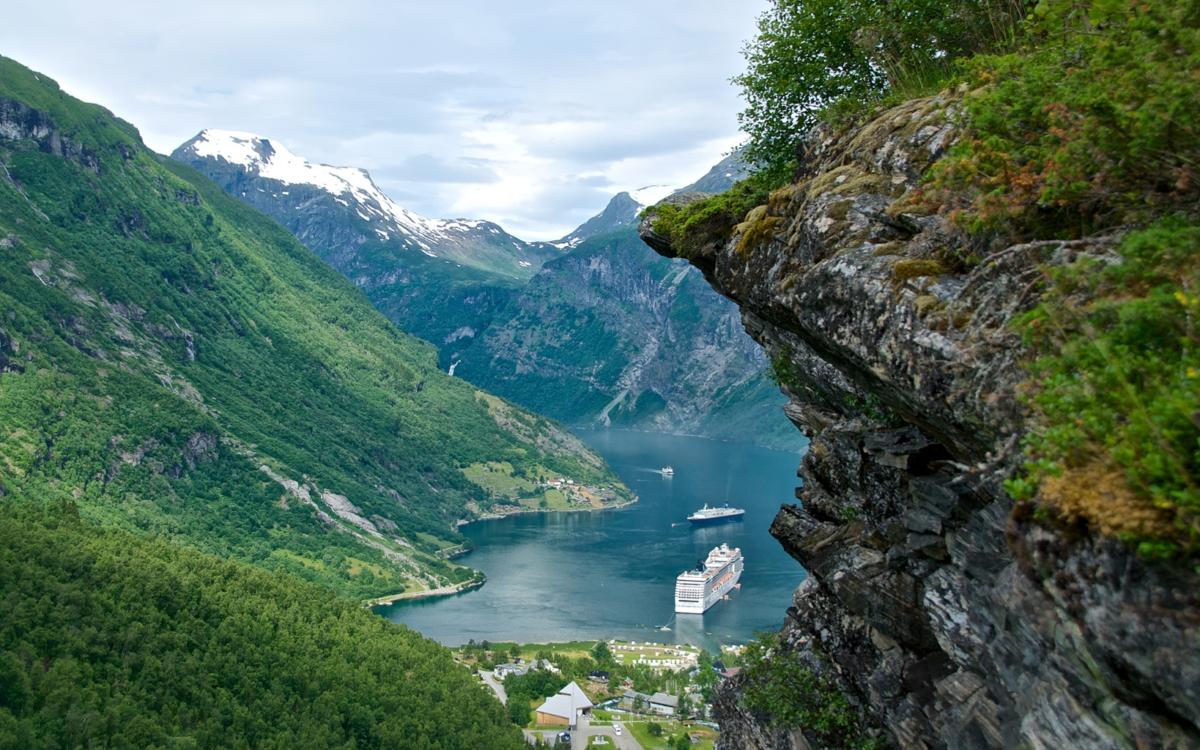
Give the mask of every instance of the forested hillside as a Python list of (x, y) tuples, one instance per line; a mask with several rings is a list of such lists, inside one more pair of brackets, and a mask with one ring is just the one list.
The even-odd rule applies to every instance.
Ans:
[(464, 668), (452, 666), (449, 651), (407, 629), (390, 623), (319, 586), (122, 531), (98, 528), (81, 520), (72, 502), (41, 510), (10, 502), (0, 509), (0, 747), (9, 750), (87, 747), (140, 748), (428, 748), (432, 750), (523, 747), (519, 733), (508, 721), (501, 706)]
[(532, 475), (571, 476), (610, 500), (628, 497), (597, 455), (560, 428), (440, 373), (432, 346), (398, 331), (351, 286), (274, 222), (228, 196), (197, 172), (147, 151), (132, 126), (63, 93), (54, 83), (7, 59), (0, 64), (0, 493), (42, 500), (73, 499), (89, 520), (185, 541), (207, 551), (294, 573), (359, 597), (423, 588), (471, 578), (471, 571), (445, 561), (444, 550), (460, 542), (452, 522), (487, 509), (496, 499), (467, 476), (488, 461), (504, 461)]

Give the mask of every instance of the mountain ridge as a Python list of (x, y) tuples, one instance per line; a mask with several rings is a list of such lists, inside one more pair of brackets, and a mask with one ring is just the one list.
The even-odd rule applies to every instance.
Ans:
[(526, 242), (509, 234), (493, 222), (469, 219), (429, 219), (397, 204), (376, 185), (367, 170), (361, 168), (315, 164), (294, 154), (277, 141), (253, 133), (206, 128), (173, 151), (170, 158), (195, 166), (201, 162), (219, 162), (254, 176), (267, 185), (244, 185), (240, 196), (255, 205), (254, 196), (248, 192), (267, 192), (270, 187), (278, 188), (273, 197), (278, 200), (290, 198), (294, 188), (303, 191), (292, 203), (315, 200), (311, 188), (326, 194), (336, 203), (363, 222), (380, 241), (387, 242), (395, 238), (403, 248), (421, 252), (431, 258), (439, 258), (518, 279), (532, 274), (543, 261), (555, 255), (553, 247), (547, 243)]
[(453, 523), (506, 503), (532, 502), (479, 483), (475, 467), (498, 463), (536, 475), (571, 475), (621, 499), (630, 497), (595, 453), (559, 427), (439, 371), (433, 346), (400, 331), (375, 310), (355, 288), (283, 229), (191, 168), (149, 152), (131, 126), (69, 96), (47, 79), (0, 57), (0, 297), (6, 317), (0, 321), (0, 414), (7, 429), (0, 437), (0, 492), (20, 499), (72, 499), (90, 521), (171, 537), (210, 552), (290, 572), (359, 598), (470, 580), (474, 572), (446, 561), (444, 552), (463, 543)]
[[(440, 367), (535, 410), (575, 424), (610, 424), (688, 434), (705, 434), (795, 449), (800, 444), (779, 410), (784, 402), (767, 383), (767, 361), (737, 323), (736, 308), (696, 280), (689, 266), (660, 259), (636, 240), (635, 223), (645, 204), (677, 191), (659, 184), (615, 194), (601, 212), (555, 243), (531, 243), (528, 247), (551, 248), (528, 267), (528, 279), (495, 273), (485, 264), (448, 263), (434, 233), (449, 225), (491, 227), (481, 222), (426, 220), (390, 202), (361, 169), (314, 166), (265, 137), (210, 129), (177, 149), (172, 157), (199, 168), (232, 195), (274, 217), (318, 255), (364, 291), (375, 306), (404, 329), (437, 345)], [(735, 150), (684, 191), (723, 191), (744, 175), (747, 168)], [(635, 289), (658, 290), (674, 302), (678, 292), (686, 298), (669, 322), (651, 297), (636, 291), (640, 302), (621, 296)], [(363, 217), (398, 217), (428, 232), (382, 239), (376, 233), (392, 231)], [(747, 410), (765, 418), (774, 410), (778, 429), (765, 431), (736, 416), (730, 398), (748, 398)], [(652, 362), (661, 342), (684, 368)], [(486, 234), (509, 246), (518, 241), (488, 228)], [(548, 373), (572, 380), (566, 386), (544, 380)], [(573, 340), (574, 352), (551, 343)], [(296, 183), (315, 185), (313, 190), (297, 193)], [(589, 290), (576, 281), (590, 278), (597, 286)], [(679, 328), (687, 314), (702, 316)], [(596, 262), (608, 269), (602, 274), (593, 273)], [(575, 362), (586, 351), (593, 360)], [(675, 336), (687, 329), (686, 344)], [(727, 331), (722, 347), (712, 346)], [(556, 401), (551, 394), (573, 394)]]

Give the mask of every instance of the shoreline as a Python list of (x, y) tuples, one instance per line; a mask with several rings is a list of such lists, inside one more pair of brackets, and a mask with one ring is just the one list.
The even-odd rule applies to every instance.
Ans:
[(453, 585), (413, 592), (401, 592), (397, 594), (387, 595), (367, 600), (363, 606), (369, 609), (402, 601), (450, 596), (466, 592), (483, 586), (486, 582), (486, 575), (480, 578)]
[[(680, 432), (666, 432), (658, 430), (622, 426), (618, 427), (593, 424), (574, 424), (567, 427), (579, 437), (579, 432), (605, 432), (610, 431), (674, 437), (692, 438), (721, 443), (749, 445), (771, 451), (791, 454), (799, 451), (801, 456), (809, 449), (807, 444), (797, 448), (786, 448), (774, 445), (760, 443), (752, 440), (733, 438), (727, 438), (711, 435)], [(809, 439), (797, 430), (805, 441)]]
[[(453, 585), (413, 592), (405, 592), (377, 597), (365, 601), (363, 606), (369, 609), (380, 606), (393, 604), (404, 601), (452, 596), (482, 587), (488, 579), (480, 571), (480, 578)], [(595, 508), (544, 509), (538, 508), (525, 509), (504, 514), (486, 514), (477, 519), (456, 521), (455, 529), (471, 524), (486, 521), (500, 520), (512, 516), (533, 513), (554, 513), (599, 512), (626, 508), (639, 501), (636, 497), (623, 503)], [(444, 559), (455, 559), (466, 555), (473, 551), (470, 547), (464, 550), (460, 544), (453, 553)]]
[(588, 512), (594, 513), (624, 509), (638, 502), (640, 498), (636, 497), (622, 503), (597, 507), (548, 509), (550, 508), (531, 508), (514, 511), (507, 513), (485, 513), (474, 519), (460, 519), (455, 522), (455, 528), (460, 529), (465, 526), (480, 522), (501, 520), (509, 517), (527, 514), (573, 513)]

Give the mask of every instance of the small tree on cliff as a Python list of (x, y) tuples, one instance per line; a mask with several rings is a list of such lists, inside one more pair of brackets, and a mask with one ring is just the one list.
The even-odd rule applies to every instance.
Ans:
[(1016, 40), (1029, 0), (775, 0), (758, 19), (758, 33), (743, 49), (748, 69), (732, 80), (741, 87), (746, 106), (738, 121), (749, 137), (745, 156), (776, 183), (789, 179), (802, 137), (828, 112), (844, 107), (856, 110), (894, 90), (916, 95), (934, 91), (951, 75), (956, 59), (1009, 45)]

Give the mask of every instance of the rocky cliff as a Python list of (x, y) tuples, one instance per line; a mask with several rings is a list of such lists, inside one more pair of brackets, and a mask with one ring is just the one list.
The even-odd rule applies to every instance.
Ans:
[[(1011, 321), (1035, 302), (1041, 269), (1087, 254), (1111, 258), (1114, 236), (985, 247), (918, 201), (921, 175), (954, 142), (954, 96), (909, 101), (848, 132), (817, 131), (806, 145), (800, 178), (734, 227), (715, 227), (707, 244), (678, 249), (643, 221), (641, 237), (664, 256), (686, 253), (713, 286), (740, 305), (745, 327), (778, 364), (791, 420), (813, 440), (800, 468), (799, 504), (782, 506), (771, 532), (810, 574), (784, 617), (781, 645), (839, 689), (882, 744), (911, 748), (1092, 747), (1193, 747), (1200, 743), (1200, 589), (1193, 571), (1145, 562), (1123, 544), (1077, 527), (1054, 526), (1009, 499), (1001, 483), (1021, 461), (1023, 350)], [(747, 676), (725, 684), (716, 703), (724, 748), (797, 748), (838, 744), (818, 727), (788, 726), (746, 706)]]

